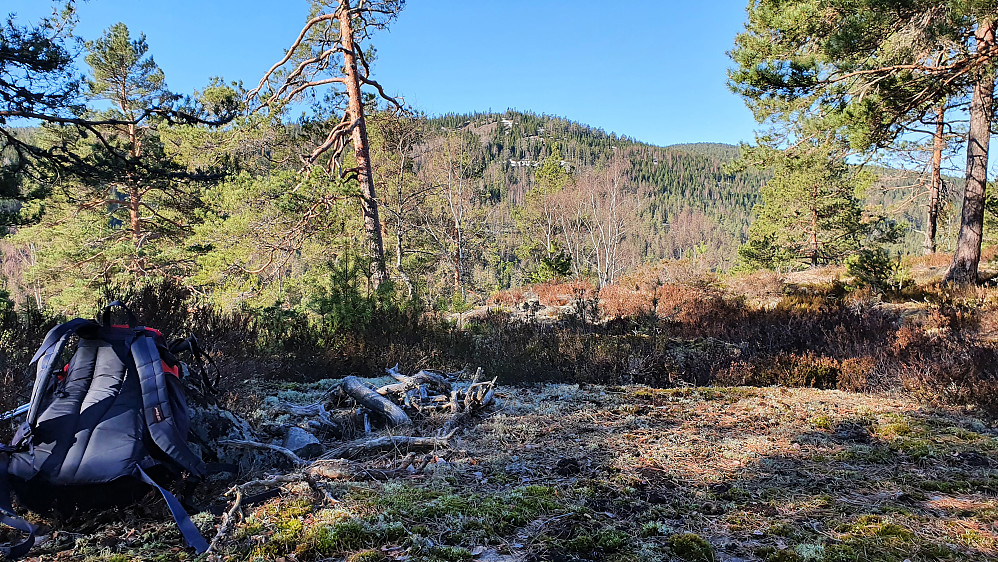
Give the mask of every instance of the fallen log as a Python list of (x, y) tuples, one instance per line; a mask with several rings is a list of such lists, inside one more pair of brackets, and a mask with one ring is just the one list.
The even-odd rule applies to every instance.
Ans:
[(405, 425), (411, 425), (412, 421), (400, 407), (379, 394), (354, 376), (346, 376), (340, 385), (344, 392), (363, 406), (372, 411), (385, 417), (392, 426)]
[(288, 403), (283, 403), (279, 404), (276, 410), (303, 417), (318, 417), (320, 425), (337, 430), (342, 429), (330, 418), (330, 413), (322, 402), (318, 402), (306, 405), (300, 405)]
[(450, 438), (454, 436), (455, 430), (441, 437), (420, 437), (398, 436), (387, 436), (345, 444), (320, 456), (321, 460), (351, 458), (367, 453), (378, 452), (395, 449), (408, 451), (412, 449), (430, 449), (447, 445)]

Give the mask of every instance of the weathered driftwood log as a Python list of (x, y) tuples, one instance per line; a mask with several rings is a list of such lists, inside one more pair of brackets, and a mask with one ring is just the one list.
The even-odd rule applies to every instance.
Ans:
[(375, 391), (354, 376), (349, 376), (344, 378), (341, 384), (343, 391), (359, 403), (370, 410), (387, 418), (391, 426), (409, 425), (413, 422), (400, 407)]
[[(476, 382), (481, 373), (480, 368), (474, 381), (465, 391), (456, 390), (452, 391), (449, 406), (453, 415), (439, 432), (441, 434), (451, 434), (467, 420), (477, 412), (487, 407), (494, 399), (494, 390), (497, 379), (495, 378), (490, 381)], [(463, 400), (460, 399), (463, 392)]]
[(395, 449), (408, 451), (412, 449), (430, 449), (447, 445), (454, 432), (438, 437), (387, 436), (345, 444), (322, 455), (321, 460), (332, 459), (352, 458), (363, 454)]

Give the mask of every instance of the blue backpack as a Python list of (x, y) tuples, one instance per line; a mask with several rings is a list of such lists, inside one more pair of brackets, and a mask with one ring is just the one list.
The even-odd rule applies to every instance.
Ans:
[[(0, 548), (0, 553), (12, 558), (24, 556), (34, 544), (37, 528), (13, 512), (11, 497), (16, 497), (21, 505), (39, 513), (101, 508), (135, 502), (154, 487), (161, 493), (187, 544), (201, 554), (209, 547), (178, 499), (159, 483), (183, 478), (189, 482), (198, 482), (207, 474), (206, 464), (188, 448), (189, 416), (183, 380), (186, 368), (173, 354), (183, 348), (200, 353), (193, 338), (168, 346), (159, 330), (138, 325), (132, 313), (117, 300), (102, 311), (99, 322), (77, 318), (52, 329), (30, 362), (38, 366), (26, 418), (9, 446), (0, 445), (0, 522), (28, 534), (22, 543)], [(57, 362), (72, 335), (78, 336), (78, 345), (69, 363), (63, 366)], [(116, 306), (123, 308), (129, 317), (127, 325), (111, 325), (110, 310)]]

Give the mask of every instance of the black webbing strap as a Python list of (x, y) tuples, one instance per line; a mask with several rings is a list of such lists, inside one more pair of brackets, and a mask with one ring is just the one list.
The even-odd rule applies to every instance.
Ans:
[[(199, 376), (201, 385), (205, 392), (214, 395), (218, 393), (218, 386), (221, 380), (221, 373), (218, 367), (209, 354), (204, 351), (200, 346), (195, 336), (192, 335), (187, 338), (175, 341), (169, 345), (169, 350), (171, 354), (178, 354), (185, 351), (190, 352), (195, 362), (193, 365), (195, 371)], [(214, 380), (212, 380), (208, 370), (214, 371)]]
[(137, 467), (138, 474), (137, 475), (141, 480), (157, 489), (162, 495), (182, 535), (189, 546), (195, 549), (199, 555), (207, 551), (209, 545), (192, 521), (180, 502), (174, 495), (154, 481), (141, 467)]
[(0, 454), (0, 523), (27, 533), (27, 537), (23, 542), (8, 546), (0, 546), (0, 556), (12, 559), (24, 557), (35, 544), (35, 535), (37, 531), (37, 527), (16, 515), (12, 507), (8, 471), (9, 458), (7, 454)]

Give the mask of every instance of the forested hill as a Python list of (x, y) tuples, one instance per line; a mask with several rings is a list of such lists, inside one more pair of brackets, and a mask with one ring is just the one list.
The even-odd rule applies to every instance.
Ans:
[(696, 255), (708, 261), (710, 266), (727, 267), (733, 263), (738, 245), (744, 241), (765, 175), (755, 172), (725, 174), (724, 164), (738, 157), (738, 146), (712, 143), (683, 144), (664, 147), (654, 146), (559, 117), (514, 111), (502, 113), (450, 114), (429, 119), (431, 135), (454, 133), (476, 136), (480, 142), (478, 160), (487, 189), (495, 200), (516, 204), (522, 202), (533, 185), (536, 172), (547, 158), (558, 151), (564, 168), (576, 176), (583, 170), (605, 168), (616, 156), (627, 162), (628, 205), (640, 220), (627, 222), (629, 252), (637, 262), (655, 262), (664, 258), (681, 258)]

